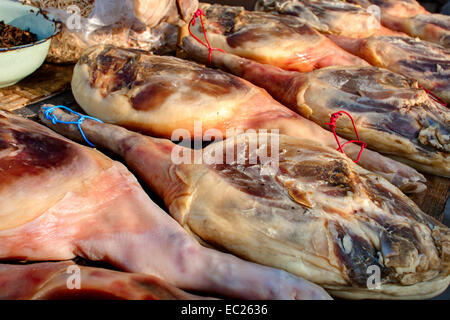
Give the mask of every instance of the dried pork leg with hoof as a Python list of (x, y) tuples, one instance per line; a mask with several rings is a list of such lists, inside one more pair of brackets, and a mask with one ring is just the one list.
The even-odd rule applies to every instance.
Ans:
[(411, 17), (398, 17), (385, 14), (382, 19), (382, 24), (391, 29), (403, 32), (413, 37), (417, 37), (423, 40), (430, 41), (448, 48), (450, 47), (450, 18), (448, 15), (436, 14), (422, 14)]
[[(273, 64), (284, 69), (302, 71), (309, 71), (319, 68), (332, 65), (366, 65), (365, 61), (346, 52), (337, 46), (324, 36), (300, 20), (296, 17), (255, 11), (247, 11), (242, 7), (235, 7), (218, 5), (200, 4), (206, 16), (204, 22), (208, 39), (212, 47), (216, 48), (264, 63)], [(201, 22), (189, 28), (200, 39), (204, 38)], [(185, 29), (183, 35), (190, 35)]]
[(450, 17), (446, 15), (436, 14), (432, 14), (427, 11), (416, 1), (387, 1), (373, 0), (371, 1), (364, 0), (358, 1), (365, 9), (372, 5), (376, 5), (380, 7), (381, 11), (381, 23), (387, 28), (405, 33), (413, 37), (417, 37), (421, 39), (436, 43), (448, 48), (450, 45)]
[[(163, 199), (171, 215), (184, 227), (206, 242), (227, 250), (248, 260), (285, 270), (322, 286), (336, 296), (357, 299), (367, 298), (382, 299), (411, 299), (428, 298), (439, 294), (448, 287), (450, 280), (450, 230), (438, 221), (423, 213), (412, 200), (382, 177), (359, 167), (341, 153), (309, 140), (279, 134), (245, 133), (209, 145), (202, 151), (203, 161), (192, 164), (171, 161), (183, 153), (183, 159), (192, 160), (192, 150), (179, 146), (160, 148), (161, 140), (150, 138), (115, 125), (84, 120), (83, 129), (89, 140), (99, 147), (106, 148), (122, 156), (130, 167)], [(41, 115), (41, 119), (52, 128), (74, 139), (82, 139), (76, 125), (54, 124)], [(61, 110), (55, 110), (54, 115), (65, 122), (75, 118)], [(160, 152), (166, 153), (163, 160)]]
[(382, 67), (416, 80), (424, 87), (431, 91), (445, 101), (450, 104), (450, 50), (438, 45), (429, 42), (407, 37), (383, 36), (375, 36), (359, 39), (330, 35), (329, 37), (340, 46), (346, 50), (365, 59), (374, 66)]
[[(288, 71), (266, 64), (262, 64), (227, 53), (217, 52), (212, 57), (212, 65), (246, 79), (258, 86), (264, 88), (276, 99), (295, 111), (325, 128), (329, 129), (330, 115), (341, 110), (347, 111), (354, 117), (361, 140), (367, 143), (368, 147), (384, 154), (388, 154), (414, 167), (429, 173), (450, 177), (450, 110), (435, 101), (422, 89), (418, 87), (417, 82), (385, 69), (374, 67), (329, 67), (307, 73)], [(189, 38), (184, 38), (182, 47), (189, 57), (199, 62), (208, 63), (208, 50)], [(352, 122), (347, 117), (341, 117), (337, 123), (336, 130), (339, 135), (351, 140), (355, 135)]]
[(357, 38), (370, 36), (374, 34), (378, 31), (379, 25), (377, 18), (361, 7), (356, 5), (344, 2), (325, 0), (260, 0), (256, 3), (255, 10), (278, 13), (297, 17), (320, 32), (336, 34)]
[(369, 10), (361, 8), (361, 6), (349, 3), (330, 0), (260, 0), (256, 3), (255, 10), (277, 13), (285, 15), (298, 17), (302, 21), (324, 34), (333, 34), (356, 38), (368, 37), (374, 35), (383, 35), (406, 36), (408, 35), (402, 32), (389, 29), (381, 25), (376, 11), (372, 12)]
[[(0, 197), (3, 201), (0, 210), (0, 261), (54, 261), (71, 259), (77, 256), (94, 261), (104, 261), (122, 270), (155, 276), (178, 288), (242, 299), (313, 299), (328, 298), (327, 294), (319, 287), (283, 271), (248, 262), (231, 255), (203, 247), (173, 219), (150, 199), (138, 183), (136, 179), (121, 163), (113, 161), (97, 151), (77, 144), (36, 123), (4, 112), (0, 112)], [(168, 141), (156, 141), (152, 150), (164, 156), (174, 145)], [(170, 171), (153, 172), (155, 179), (169, 177)], [(165, 168), (169, 171), (170, 163), (164, 163)]]
[(100, 268), (89, 267), (77, 265), (70, 261), (60, 262), (36, 263), (23, 265), (15, 264), (0, 264), (0, 300), (56, 300), (79, 299), (161, 300), (183, 300), (202, 299), (201, 297), (190, 294), (168, 284), (156, 277), (147, 275), (121, 272)]
[[(150, 55), (145, 53), (106, 46), (99, 46), (88, 49), (75, 67), (72, 82), (72, 91), (79, 105), (90, 115), (107, 122), (121, 125), (130, 129), (169, 139), (176, 139), (180, 137), (171, 137), (179, 129), (185, 129), (196, 139), (202, 139), (201, 135), (212, 129), (226, 137), (230, 131), (253, 129), (277, 129), (280, 133), (314, 140), (333, 148), (338, 147), (333, 134), (285, 107), (276, 101), (264, 90), (251, 84), (247, 81), (222, 71), (209, 69), (195, 63), (173, 57)], [(381, 174), (403, 190), (410, 192), (419, 192), (425, 189), (423, 176), (410, 167), (366, 149), (358, 163), (370, 170)], [(361, 147), (350, 143), (345, 150), (352, 159), (356, 159)], [(201, 123), (200, 132), (196, 131), (196, 122)]]

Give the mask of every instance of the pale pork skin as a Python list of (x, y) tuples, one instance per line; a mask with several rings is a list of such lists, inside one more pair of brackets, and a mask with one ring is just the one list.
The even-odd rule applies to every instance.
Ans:
[[(174, 164), (172, 151), (166, 148), (164, 157), (159, 146), (161, 141), (113, 125), (86, 120), (82, 126), (89, 140), (102, 147), (121, 155), (127, 163), (164, 201), (171, 215), (185, 228), (207, 242), (249, 260), (285, 270), (319, 284), (337, 296), (356, 299), (364, 298), (403, 299), (426, 298), (437, 295), (448, 287), (450, 279), (449, 272), (450, 234), (448, 228), (422, 212), (417, 205), (382, 177), (359, 167), (340, 153), (308, 140), (282, 135), (269, 134), (269, 138), (263, 141), (263, 134), (243, 134), (209, 145), (203, 150), (205, 154), (214, 154), (220, 161), (197, 164)], [(259, 151), (250, 146), (266, 145), (272, 156), (278, 154), (278, 166), (267, 174), (261, 174), (266, 163), (262, 161), (252, 162)], [(69, 137), (80, 140), (81, 136), (76, 126), (55, 124), (41, 117), (47, 125)], [(381, 289), (373, 290), (368, 288), (368, 267), (380, 270)], [(54, 113), (60, 120), (71, 121), (74, 117), (57, 109)], [(278, 140), (278, 148), (273, 149), (272, 144), (274, 135)], [(177, 153), (188, 150), (178, 146)]]
[[(100, 268), (77, 265), (69, 260), (62, 262), (56, 262), (36, 263), (23, 265), (15, 264), (0, 264), (0, 300), (53, 300), (84, 299), (133, 300), (192, 300), (202, 299), (202, 297), (189, 294), (166, 283), (157, 277), (146, 275), (121, 272)], [(72, 277), (76, 274), (80, 281), (78, 284)]]
[[(248, 80), (254, 84), (265, 89), (276, 99), (303, 116), (329, 130), (330, 114), (343, 110), (348, 112), (354, 117), (360, 137), (372, 149), (391, 156), (425, 172), (450, 177), (450, 113), (448, 109), (435, 101), (422, 89), (418, 87), (417, 82), (385, 69), (374, 67), (328, 67), (308, 73), (301, 73), (283, 70), (273, 66), (259, 63), (227, 53), (215, 52), (212, 57), (212, 65)], [(190, 59), (209, 64), (208, 51), (190, 38), (184, 38), (183, 49)], [(353, 139), (355, 135), (352, 123), (347, 117), (342, 116), (337, 123), (336, 129), (338, 134), (348, 139)]]
[(417, 80), (419, 84), (431, 91), (446, 102), (450, 104), (450, 82), (448, 81), (450, 77), (450, 50), (436, 44), (418, 39), (408, 37), (388, 36), (374, 36), (358, 39), (334, 35), (327, 36), (344, 49), (366, 60), (372, 65), (388, 69), (414, 80)]
[[(0, 112), (0, 197), (2, 204), (0, 211), (0, 261), (55, 261), (72, 259), (79, 256), (88, 260), (106, 262), (124, 271), (153, 275), (177, 287), (221, 296), (245, 299), (322, 299), (330, 298), (321, 288), (286, 272), (247, 262), (225, 253), (203, 247), (173, 219), (153, 202), (143, 190), (135, 178), (123, 165), (108, 158), (99, 152), (70, 141), (39, 124), (4, 112)], [(173, 147), (172, 143), (164, 141), (155, 141), (153, 151), (165, 156)], [(153, 172), (155, 179), (168, 175), (169, 171)]]
[[(284, 134), (313, 140), (335, 149), (337, 145), (333, 134), (285, 107), (275, 100), (264, 90), (251, 84), (247, 81), (222, 71), (206, 68), (196, 63), (171, 57), (151, 55), (141, 52), (106, 46), (98, 46), (88, 49), (75, 67), (72, 82), (72, 91), (79, 105), (90, 115), (110, 123), (118, 124), (127, 128), (162, 138), (175, 139), (172, 135), (177, 129), (186, 129), (193, 139), (202, 139), (204, 133), (211, 129), (219, 130), (223, 137), (241, 130), (275, 129)], [(358, 164), (387, 178), (402, 189), (409, 192), (419, 192), (424, 190), (424, 177), (415, 170), (366, 148)], [(355, 160), (360, 150), (359, 145), (350, 144), (345, 147), (345, 152)], [(201, 122), (201, 132), (195, 132), (195, 122)]]
[[(242, 7), (236, 7), (217, 5), (201, 4), (200, 8), (205, 12), (204, 22), (208, 39), (212, 47), (219, 48), (232, 53), (261, 62), (272, 64), (287, 70), (308, 71), (332, 65), (367, 65), (365, 61), (344, 51), (320, 33), (296, 17), (292, 16), (252, 11), (247, 11)], [(204, 39), (201, 23), (191, 26), (191, 30), (199, 39)], [(188, 34), (186, 25), (182, 34)]]

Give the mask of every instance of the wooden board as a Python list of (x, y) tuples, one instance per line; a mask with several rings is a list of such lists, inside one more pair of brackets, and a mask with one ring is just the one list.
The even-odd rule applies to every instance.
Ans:
[(421, 193), (410, 195), (410, 198), (426, 213), (441, 221), (444, 219), (445, 207), (450, 195), (450, 179), (433, 175), (424, 174), (427, 180), (427, 190)]
[(214, 4), (220, 4), (232, 6), (242, 6), (246, 9), (249, 10), (253, 10), (257, 1), (255, 0), (203, 0), (205, 1), (200, 1), (202, 2)]
[(46, 99), (64, 91), (70, 88), (70, 84), (73, 70), (73, 65), (62, 65), (44, 64), (35, 72), (31, 75), (15, 85), (0, 89), (0, 109), (3, 110), (12, 111), (23, 107), (32, 103), (38, 102)]
[[(431, 175), (425, 175), (427, 182), (427, 190), (421, 193), (410, 195), (410, 196), (424, 212), (432, 216), (440, 221), (442, 221), (444, 217), (444, 210), (450, 194), (450, 179)], [(66, 92), (44, 101), (16, 110), (16, 113), (36, 121), (39, 121), (37, 114), (40, 108), (43, 104), (64, 105), (69, 107), (77, 111), (83, 112), (76, 103), (74, 98), (70, 91)]]

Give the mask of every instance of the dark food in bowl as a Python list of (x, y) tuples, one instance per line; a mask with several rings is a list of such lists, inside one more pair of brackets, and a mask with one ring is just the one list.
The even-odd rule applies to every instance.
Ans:
[(8, 25), (4, 21), (0, 21), (0, 48), (7, 48), (29, 44), (37, 41), (37, 35), (29, 31), (22, 30), (18, 28)]

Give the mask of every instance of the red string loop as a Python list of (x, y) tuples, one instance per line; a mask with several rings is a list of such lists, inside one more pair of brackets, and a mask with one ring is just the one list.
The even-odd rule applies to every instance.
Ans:
[(422, 89), (427, 92), (427, 93), (433, 100), (442, 105), (445, 107), (447, 107), (447, 103), (433, 93), (429, 90), (425, 88), (419, 84), (418, 86)]
[[(202, 10), (203, 9), (198, 9), (194, 14), (188, 26), (188, 29), (191, 36), (204, 46), (208, 48), (209, 54), (209, 59), (210, 65), (212, 62), (212, 52), (215, 50), (221, 51), (221, 52), (225, 53), (225, 51), (219, 48), (212, 48), (207, 37), (206, 30), (204, 26), (204, 24), (202, 16), (206, 16), (205, 15)], [(203, 32), (206, 42), (206, 43), (202, 41), (197, 37), (193, 34), (190, 28), (191, 26), (195, 26), (196, 22), (196, 20), (199, 16), (202, 26)]]
[[(332, 130), (338, 146), (337, 150), (344, 154), (345, 154), (343, 147), (347, 145), (348, 144), (353, 143), (357, 144), (361, 146), (361, 148), (356, 160), (353, 162), (357, 163), (359, 161), (363, 151), (367, 146), (368, 145), (364, 142), (360, 140), (356, 125), (353, 118), (350, 114), (345, 111), (339, 111), (337, 112), (332, 114), (330, 118), (330, 122), (325, 124), (329, 125)], [(347, 115), (350, 119), (353, 125), (357, 140), (352, 140), (348, 141), (341, 145), (341, 144), (338, 137), (336, 133), (336, 123), (338, 119), (343, 114)]]

